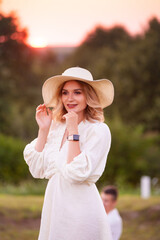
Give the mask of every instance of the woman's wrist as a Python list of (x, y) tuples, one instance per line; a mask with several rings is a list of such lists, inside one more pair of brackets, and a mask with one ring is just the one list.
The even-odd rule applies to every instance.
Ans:
[(35, 146), (36, 151), (41, 152), (42, 152), (46, 143), (49, 130), (45, 129), (39, 129), (38, 134), (37, 142)]
[(49, 128), (45, 129), (43, 129), (39, 128), (38, 135), (38, 136), (46, 138), (48, 136)]

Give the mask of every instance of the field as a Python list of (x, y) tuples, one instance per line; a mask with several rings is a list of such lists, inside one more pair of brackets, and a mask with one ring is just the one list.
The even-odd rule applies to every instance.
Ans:
[[(17, 196), (4, 194), (0, 194), (0, 240), (35, 240), (38, 238), (38, 234), (40, 222), (40, 217), (43, 200), (43, 196)], [(160, 222), (160, 196), (154, 196), (147, 200), (142, 200), (139, 196), (123, 195), (119, 197), (118, 208), (123, 219), (123, 232), (121, 240), (159, 240), (160, 238), (159, 230)]]

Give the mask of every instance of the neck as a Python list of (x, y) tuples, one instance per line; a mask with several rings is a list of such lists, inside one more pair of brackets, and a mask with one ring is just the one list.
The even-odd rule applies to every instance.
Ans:
[(107, 214), (113, 210), (114, 208), (115, 207), (109, 209), (105, 209)]

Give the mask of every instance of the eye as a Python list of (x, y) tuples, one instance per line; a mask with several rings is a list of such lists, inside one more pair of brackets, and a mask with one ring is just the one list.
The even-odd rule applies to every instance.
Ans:
[(62, 91), (62, 95), (67, 95), (67, 91)]
[(78, 94), (82, 94), (80, 93), (82, 92), (78, 91), (73, 92), (78, 95)]

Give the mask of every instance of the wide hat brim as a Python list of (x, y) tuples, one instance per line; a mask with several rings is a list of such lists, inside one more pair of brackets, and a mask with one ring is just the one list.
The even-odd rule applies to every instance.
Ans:
[(57, 103), (56, 95), (57, 91), (62, 84), (70, 80), (74, 80), (81, 81), (87, 83), (91, 86), (92, 86), (96, 93), (99, 99), (101, 107), (104, 108), (108, 106), (113, 102), (114, 96), (114, 88), (112, 83), (110, 80), (106, 79), (92, 80), (94, 81), (87, 80), (83, 78), (81, 78), (70, 76), (57, 75), (50, 78), (45, 81), (42, 87), (42, 95), (44, 102), (44, 104), (48, 107), (55, 107)]

